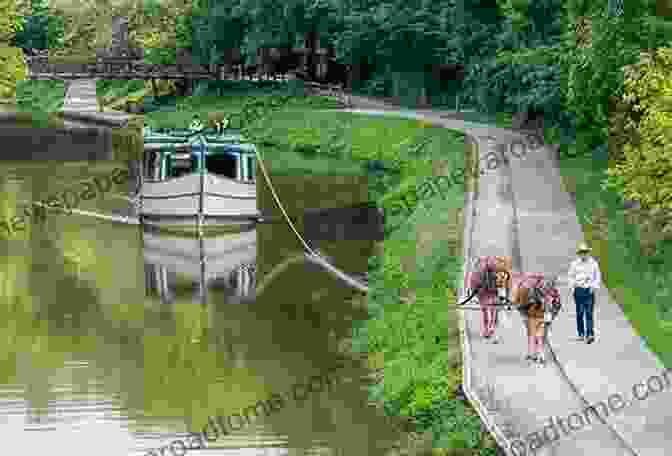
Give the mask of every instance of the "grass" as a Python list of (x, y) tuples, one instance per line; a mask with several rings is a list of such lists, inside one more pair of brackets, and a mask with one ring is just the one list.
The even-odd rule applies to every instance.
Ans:
[[(291, 172), (334, 173), (351, 172), (361, 174), (363, 166), (370, 160), (381, 160), (400, 172), (401, 182), (414, 181), (431, 172), (433, 160), (444, 157), (445, 150), (463, 142), (463, 135), (440, 128), (424, 127), (417, 121), (402, 119), (385, 119), (342, 112), (312, 112), (307, 116), (305, 110), (289, 109), (277, 113), (250, 129), (250, 136), (254, 137), (263, 154), (268, 156), (269, 167), (276, 173), (285, 174)], [(409, 146), (427, 134), (433, 140), (419, 156), (409, 152)], [(321, 162), (333, 167), (318, 167)]]
[[(455, 448), (470, 448), (466, 454), (491, 454), (494, 450), (492, 442), (482, 443), (479, 416), (454, 397), (454, 391), (461, 380), (461, 351), (456, 312), (447, 312), (446, 303), (454, 302), (461, 274), (462, 212), (465, 188), (456, 185), (443, 197), (439, 195), (417, 202), (410, 216), (404, 215), (386, 220), (388, 236), (379, 248), (382, 254), (370, 258), (368, 308), (372, 317), (353, 330), (352, 346), (355, 351), (368, 354), (369, 364), (382, 370), (384, 380), (370, 388), (371, 399), (381, 402), (390, 415), (407, 418), (414, 422), (419, 432), (430, 432), (438, 449), (431, 454), (451, 454)], [(451, 169), (464, 164), (465, 138), (462, 133), (431, 126), (414, 120), (377, 117), (339, 112), (312, 112), (306, 116), (306, 109), (287, 109), (275, 113), (262, 122), (255, 123), (249, 132), (260, 149), (275, 181), (281, 176), (301, 174), (332, 176), (363, 172), (364, 165), (371, 160), (381, 160), (390, 171), (381, 175), (368, 173), (369, 198), (387, 207), (396, 194), (402, 196), (428, 177), (440, 173), (449, 174)], [(425, 137), (432, 139), (420, 152), (412, 147)], [(412, 304), (400, 304), (400, 296), (411, 297)], [(294, 197), (286, 198), (294, 204)]]
[(142, 97), (145, 92), (145, 85), (143, 80), (98, 80), (96, 84), (96, 94), (99, 105), (105, 108), (114, 109), (124, 106), (130, 97)]
[[(386, 219), (388, 236), (382, 243), (382, 254), (370, 259), (370, 288), (368, 305), (372, 318), (353, 329), (352, 345), (355, 351), (368, 353), (372, 362), (382, 363), (385, 379), (370, 389), (371, 399), (381, 401), (389, 414), (407, 417), (416, 424), (418, 432), (431, 432), (438, 453), (491, 455), (494, 451), (492, 443), (482, 444), (479, 417), (454, 397), (454, 390), (461, 381), (461, 352), (456, 312), (447, 312), (445, 304), (455, 302), (455, 291), (460, 285), (463, 188), (456, 185), (443, 194), (416, 203), (410, 215), (404, 214)], [(373, 117), (347, 113), (316, 111), (336, 107), (334, 100), (296, 96), (289, 99), (285, 107), (274, 112), (267, 119), (242, 125), (239, 118), (234, 120), (232, 127), (243, 127), (258, 146), (273, 177), (307, 175), (322, 179), (327, 176), (365, 176), (368, 180), (368, 198), (387, 206), (414, 189), (427, 177), (440, 173), (449, 174), (452, 167), (464, 166), (464, 134), (426, 125), (414, 120)], [(145, 123), (155, 128), (185, 127), (196, 112), (205, 120), (210, 112), (239, 113), (246, 105), (270, 103), (282, 96), (278, 93), (258, 92), (225, 92), (224, 96), (202, 95), (175, 100), (174, 108), (149, 113), (144, 116)], [(390, 170), (381, 174), (363, 171), (365, 163), (379, 159)], [(101, 94), (131, 94), (131, 84), (101, 87)], [(412, 148), (425, 136), (432, 140), (422, 151)], [(338, 195), (324, 195), (321, 200), (338, 200)], [(411, 304), (400, 303), (401, 295), (411, 299)], [(300, 200), (300, 195), (290, 195), (289, 201)]]
[[(369, 354), (370, 361), (383, 367), (384, 381), (371, 388), (372, 399), (381, 401), (390, 414), (408, 417), (416, 423), (419, 432), (431, 431), (437, 446), (445, 448), (470, 448), (469, 454), (489, 455), (494, 451), (491, 441), (483, 447), (478, 416), (454, 397), (454, 390), (461, 381), (461, 352), (456, 313), (446, 312), (446, 303), (455, 300), (455, 290), (460, 286), (463, 186), (454, 186), (444, 198), (438, 195), (417, 203), (410, 214), (386, 220), (388, 236), (382, 244), (382, 255), (370, 258), (370, 292), (367, 305), (373, 317), (354, 330), (352, 343), (355, 350)], [(277, 110), (263, 120), (246, 125), (246, 134), (258, 147), (276, 186), (282, 186), (283, 200), (300, 207), (305, 197), (298, 188), (296, 195), (288, 193), (282, 182), (288, 179), (326, 179), (330, 177), (367, 175), (369, 199), (386, 205), (410, 191), (426, 178), (464, 164), (465, 141), (462, 133), (431, 126), (414, 120), (375, 117), (341, 112), (317, 112), (334, 106), (330, 100), (297, 97), (283, 109)], [(158, 111), (145, 115), (146, 122), (155, 127), (184, 127), (196, 111), (204, 120), (211, 111), (236, 112), (251, 100), (234, 93), (221, 97), (210, 96), (192, 97), (177, 101), (175, 111)], [(381, 160), (389, 170), (381, 175), (362, 171), (371, 160)], [(335, 194), (311, 195), (321, 186), (313, 184), (310, 198), (331, 202), (326, 206), (337, 205), (339, 196)], [(413, 148), (424, 136), (432, 139), (424, 149), (418, 151)], [(412, 297), (412, 305), (400, 304), (400, 296)], [(274, 96), (270, 94), (254, 94), (257, 100)], [(260, 200), (260, 206), (275, 206)], [(341, 195), (350, 202), (354, 197)], [(298, 208), (288, 206), (290, 213)]]
[[(227, 94), (223, 96), (207, 95), (193, 96), (177, 99), (173, 110), (172, 106), (165, 110), (158, 110), (144, 115), (146, 123), (155, 128), (184, 128), (192, 119), (193, 114), (199, 114), (202, 120), (207, 119), (208, 113), (220, 112), (231, 117), (231, 128), (243, 128), (239, 115), (241, 110), (252, 103), (274, 102), (278, 103), (288, 94), (282, 92), (270, 93), (262, 91), (255, 91), (244, 95), (236, 94)], [(310, 110), (317, 109), (328, 109), (338, 107), (335, 102), (321, 98), (307, 97), (292, 97), (287, 104), (287, 109), (306, 109)]]
[(461, 111), (459, 114), (460, 118), (466, 121), (477, 123), (481, 123), (493, 125), (500, 128), (512, 129), (513, 114), (505, 112), (498, 112), (493, 115), (489, 114), (481, 113), (474, 111)]
[[(371, 388), (372, 399), (382, 401), (389, 415), (409, 417), (420, 432), (431, 431), (436, 447), (432, 454), (493, 454), (493, 443), (482, 444), (479, 417), (454, 397), (454, 392), (461, 379), (461, 352), (456, 312), (448, 312), (445, 305), (455, 301), (455, 292), (461, 277), (462, 210), (464, 198), (464, 187), (454, 186), (445, 198), (437, 195), (417, 205), (411, 216), (400, 222), (387, 220), (393, 233), (381, 243), (383, 254), (370, 259), (370, 292), (367, 305), (373, 317), (354, 330), (353, 350), (369, 354), (370, 364), (383, 368), (384, 380)], [(465, 145), (463, 134), (439, 128), (427, 128), (415, 121), (373, 118), (342, 114), (337, 116), (337, 122), (354, 122), (346, 130), (353, 160), (380, 159), (400, 168), (399, 186), (403, 186), (405, 180), (417, 181), (437, 173), (448, 173), (451, 167), (463, 165)], [(416, 138), (421, 134), (435, 135), (435, 141), (417, 156), (408, 152), (409, 138)], [(311, 120), (314, 127), (328, 120), (315, 115)], [(409, 305), (401, 301), (401, 296), (412, 298)], [(339, 129), (333, 122), (324, 131)]]
[(65, 93), (65, 86), (63, 81), (41, 80), (24, 80), (17, 83), (17, 106), (20, 111), (29, 112), (38, 115), (41, 113), (53, 113), (58, 111), (63, 108)]
[[(337, 157), (325, 156), (314, 156), (298, 153), (296, 148), (289, 147), (284, 138), (285, 133), (279, 127), (274, 130), (275, 138), (271, 140), (269, 135), (263, 135), (269, 142), (262, 144), (259, 134), (269, 125), (279, 126), (296, 125), (303, 122), (307, 117), (311, 118), (320, 113), (312, 113), (306, 117), (306, 111), (334, 108), (338, 106), (331, 100), (311, 97), (295, 97), (287, 99), (286, 94), (258, 91), (242, 96), (238, 93), (221, 96), (210, 95), (192, 96), (177, 100), (174, 110), (168, 109), (155, 111), (144, 115), (145, 124), (155, 128), (185, 128), (196, 113), (205, 121), (211, 113), (222, 113), (231, 119), (230, 128), (242, 128), (248, 125), (241, 118), (240, 113), (246, 107), (254, 104), (287, 103), (282, 113), (274, 114), (271, 122), (267, 122), (249, 132), (255, 137), (250, 139), (257, 144), (260, 151), (267, 161), (267, 167), (275, 173), (283, 174), (302, 173), (325, 175), (334, 173), (349, 175), (361, 174), (361, 166), (354, 163), (348, 163)], [(257, 170), (257, 176), (261, 176), (261, 171)]]
[(638, 333), (666, 367), (672, 367), (672, 352), (670, 348), (672, 329), (672, 240), (650, 224), (650, 215), (640, 210), (624, 210), (621, 197), (611, 191), (602, 189), (600, 183), (605, 178), (606, 160), (598, 161), (589, 156), (561, 159), (561, 170), (565, 187), (576, 199), (577, 215), (581, 223), (586, 241), (590, 244), (603, 272), (603, 280), (612, 297), (622, 308), (624, 313)]

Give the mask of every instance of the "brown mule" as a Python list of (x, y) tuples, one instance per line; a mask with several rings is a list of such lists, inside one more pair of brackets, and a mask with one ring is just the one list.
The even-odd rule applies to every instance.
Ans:
[(525, 274), (517, 273), (512, 275), (512, 304), (519, 310), (526, 320), (528, 340), (528, 354), (525, 359), (530, 359), (544, 364), (543, 351), (543, 343), (545, 339), (547, 327), (550, 323), (549, 315), (554, 318), (560, 310), (560, 294), (553, 279), (549, 280), (541, 274)]

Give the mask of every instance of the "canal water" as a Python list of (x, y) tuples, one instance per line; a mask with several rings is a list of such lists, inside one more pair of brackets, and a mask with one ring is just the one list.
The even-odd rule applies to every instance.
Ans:
[(0, 138), (2, 138), (2, 153), (0, 161), (13, 160), (28, 160), (68, 162), (103, 160), (137, 160), (142, 152), (142, 138), (136, 121), (125, 127), (113, 125), (120, 123), (120, 116), (108, 114), (106, 122), (94, 122), (88, 117), (64, 120), (53, 114), (49, 115), (23, 112), (4, 111), (0, 108)]
[[(379, 409), (368, 405), (365, 364), (344, 349), (354, 321), (366, 318), (366, 311), (350, 302), (358, 294), (318, 267), (286, 260), (303, 252), (293, 232), (283, 223), (259, 224), (254, 231), (226, 234), (202, 240), (146, 231), (137, 226), (117, 225), (78, 215), (47, 215), (41, 222), (28, 220), (21, 232), (0, 227), (0, 424), (6, 454), (141, 455), (203, 429), (210, 416), (231, 426), (204, 450), (187, 450), (188, 455), (384, 455), (400, 436), (397, 426)], [(23, 209), (21, 202), (44, 199), (73, 186), (75, 182), (100, 182), (127, 166), (122, 162), (17, 163), (4, 162), (0, 172), (0, 220), (10, 219)], [(351, 179), (277, 179), (276, 189), (295, 216), (305, 207), (334, 207), (366, 201), (367, 191)], [(372, 240), (334, 240), (324, 236), (314, 244), (340, 268), (352, 274), (364, 274), (374, 247)], [(127, 210), (128, 185), (112, 183), (112, 188), (78, 204), (79, 209), (108, 213)], [(263, 212), (279, 214), (262, 186), (259, 199)]]

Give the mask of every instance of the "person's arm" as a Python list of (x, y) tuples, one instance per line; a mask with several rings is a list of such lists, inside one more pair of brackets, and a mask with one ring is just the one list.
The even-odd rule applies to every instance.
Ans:
[(597, 261), (593, 259), (593, 280), (590, 287), (596, 290), (601, 288), (601, 274), (598, 262)]
[(570, 291), (573, 291), (575, 287), (576, 283), (575, 282), (575, 263), (573, 260), (572, 262), (569, 269), (568, 276), (568, 281), (570, 289)]

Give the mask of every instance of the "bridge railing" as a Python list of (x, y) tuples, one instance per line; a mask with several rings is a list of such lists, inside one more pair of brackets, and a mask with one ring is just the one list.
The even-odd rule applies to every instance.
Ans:
[[(222, 70), (226, 68), (233, 69), (226, 65), (212, 65), (208, 67), (192, 63), (177, 63), (173, 65), (159, 65), (146, 63), (143, 59), (132, 57), (111, 57), (84, 59), (80, 61), (68, 62), (58, 57), (50, 59), (46, 54), (25, 57), (31, 79), (61, 79), (94, 78), (147, 79), (207, 79), (212, 80), (253, 79), (258, 78), (279, 80), (288, 80), (293, 78), (292, 72), (282, 75), (275, 73), (263, 75), (258, 73), (254, 76), (243, 71), (231, 71), (225, 74)], [(309, 93), (317, 95), (334, 97), (343, 105), (350, 107), (351, 103), (350, 97), (343, 85), (326, 84), (304, 80), (304, 85)]]
[(174, 65), (157, 65), (147, 63), (141, 59), (125, 57), (108, 57), (79, 62), (65, 62), (58, 58), (50, 59), (45, 55), (25, 57), (31, 78), (50, 77), (56, 78), (101, 77), (111, 77), (137, 79), (170, 78), (218, 79), (217, 73), (212, 73), (208, 67), (191, 63), (178, 63)]

